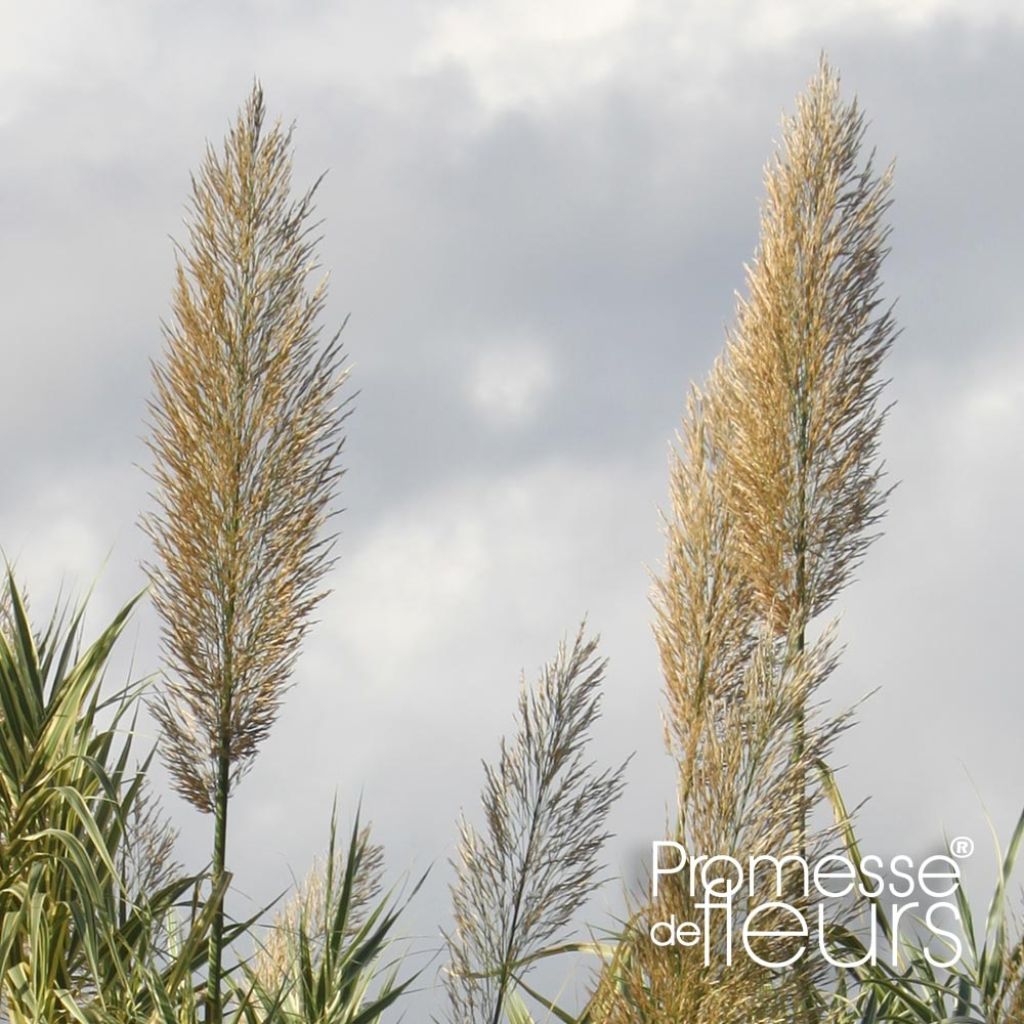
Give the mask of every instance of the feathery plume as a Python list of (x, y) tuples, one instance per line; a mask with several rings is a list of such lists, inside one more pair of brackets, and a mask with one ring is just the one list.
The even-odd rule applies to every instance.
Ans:
[(180, 832), (166, 816), (159, 796), (154, 791), (147, 775), (148, 766), (142, 770), (142, 780), (125, 821), (125, 840), (118, 849), (120, 878), (130, 903), (138, 903), (166, 886), (182, 875), (182, 865), (175, 860), (175, 851)]
[(582, 626), (571, 647), (564, 643), (531, 690), (522, 683), (515, 736), (510, 743), (503, 740), (497, 765), (484, 764), (485, 778), (482, 800), (487, 827), (482, 834), (463, 818), (453, 894), (454, 928), (447, 940), (451, 960), (445, 979), (450, 1001), (449, 1017), (456, 1024), (499, 1024), (508, 997), (518, 979), (530, 969), (529, 958), (555, 940), (599, 883), (599, 854), (609, 835), (604, 826), (610, 809), (622, 791), (624, 768), (600, 770), (583, 759), (590, 729), (598, 716), (606, 662), (596, 658), (597, 639), (586, 640)]
[[(338, 397), (346, 376), (338, 333), (322, 344), (318, 322), (326, 300), (325, 281), (307, 291), (307, 277), (317, 269), (311, 189), (297, 199), (291, 198), (291, 131), (266, 125), (262, 90), (256, 85), (219, 151), (209, 146), (200, 173), (193, 178), (187, 246), (179, 251), (171, 323), (165, 326), (165, 358), (153, 369), (155, 396), (151, 403), (153, 474), (157, 510), (142, 519), (157, 557), (147, 568), (162, 624), (167, 683), (153, 709), (162, 731), (161, 749), (177, 791), (202, 812), (215, 814), (213, 884), (224, 875), (228, 798), (270, 730), (332, 559), (332, 539), (321, 536), (341, 471), (338, 463), (347, 404)], [(209, 966), (207, 1020), (219, 1024), (223, 908), (214, 923)]]
[(871, 159), (859, 162), (866, 125), (856, 102), (842, 103), (837, 76), (824, 59), (792, 118), (785, 119), (781, 148), (767, 168), (758, 250), (747, 272), (747, 296), (739, 301), (737, 321), (717, 371), (716, 389), (730, 433), (722, 448), (722, 488), (734, 518), (738, 552), (760, 611), (780, 634), (802, 633), (810, 619), (825, 610), (850, 577), (872, 539), (887, 496), (877, 449), (883, 420), (881, 364), (897, 333), (891, 308), (882, 305), (879, 274), (890, 234), (882, 219), (890, 204), (891, 168), (876, 176)]
[(275, 916), (265, 939), (254, 960), (253, 973), (267, 992), (278, 992), (286, 984), (296, 959), (296, 952), (303, 934), (310, 939), (309, 945), (315, 958), (328, 940), (337, 917), (338, 906), (344, 895), (342, 884), (351, 857), (357, 866), (346, 906), (344, 935), (350, 940), (361, 928), (372, 905), (382, 891), (384, 864), (383, 847), (370, 841), (369, 826), (359, 829), (353, 849), (332, 847), (326, 860), (318, 857), (289, 900)]
[(680, 803), (687, 802), (693, 782), (692, 774), (708, 708), (728, 706), (742, 686), (744, 671), (755, 645), (756, 618), (748, 585), (734, 558), (735, 532), (722, 496), (716, 468), (722, 457), (708, 395), (693, 387), (687, 401), (687, 415), (679, 438), (680, 448), (672, 451), (670, 473), (671, 514), (664, 518), (667, 555), (663, 574), (654, 580), (655, 635), (661, 662), (667, 706), (665, 725), (667, 746), (680, 765)]
[[(692, 856), (729, 855), (741, 863), (791, 850), (799, 828), (800, 794), (816, 760), (825, 758), (846, 723), (846, 716), (826, 717), (813, 698), (835, 665), (830, 634), (794, 658), (759, 618), (749, 582), (738, 564), (734, 521), (721, 492), (722, 438), (729, 436), (715, 403), (714, 376), (705, 391), (692, 390), (678, 450), (672, 453), (670, 514), (666, 518), (667, 562), (654, 584), (655, 632), (666, 687), (666, 742), (678, 765), (678, 813), (671, 834)], [(709, 1024), (806, 1021), (808, 997), (823, 969), (820, 961), (783, 975), (728, 952), (730, 938), (724, 915), (710, 916), (700, 948), (654, 946), (649, 931), (659, 921), (703, 921), (701, 906), (710, 895), (701, 878), (692, 890), (685, 875), (662, 877), (656, 899), (649, 890), (638, 895), (622, 944), (600, 979), (591, 1004), (592, 1019), (604, 1023), (692, 1021)], [(735, 901), (735, 921), (760, 904), (779, 898), (770, 877)], [(792, 757), (791, 740), (794, 723), (811, 707), (806, 743), (799, 759)], [(809, 909), (809, 897), (786, 880), (786, 900), (797, 909)], [(825, 828), (812, 838), (815, 853), (827, 850), (835, 836)], [(774, 950), (761, 949), (764, 959), (785, 959)], [(817, 789), (809, 795), (813, 804), (821, 797)]]
[[(716, 399), (729, 434), (722, 444), (721, 488), (734, 522), (738, 565), (748, 579), (759, 613), (798, 655), (804, 649), (809, 621), (827, 608), (847, 582), (873, 539), (887, 496), (878, 449), (883, 420), (881, 364), (897, 333), (891, 306), (882, 305), (880, 273), (890, 231), (882, 219), (890, 204), (891, 168), (876, 176), (871, 158), (860, 160), (866, 124), (855, 100), (847, 105), (840, 98), (838, 77), (823, 57), (818, 72), (797, 104), (796, 116), (784, 120), (782, 146), (766, 170), (759, 245), (747, 277), (747, 296), (739, 300), (737, 321), (713, 377)], [(800, 760), (805, 730), (799, 718), (793, 732), (794, 757)], [(803, 799), (802, 819), (806, 822), (810, 808)]]
[[(825, 716), (813, 699), (835, 662), (830, 632), (809, 647), (806, 632), (810, 620), (828, 607), (862, 557), (886, 501), (877, 449), (882, 422), (880, 365), (896, 334), (891, 309), (882, 307), (878, 274), (886, 250), (890, 176), (858, 161), (865, 127), (857, 105), (840, 102), (837, 77), (824, 60), (794, 118), (785, 122), (782, 149), (767, 171), (760, 241), (734, 328), (703, 392), (692, 392), (679, 452), (673, 455), (666, 567), (654, 584), (655, 626), (667, 699), (666, 740), (679, 765), (677, 837), (686, 850), (699, 854), (726, 853), (740, 860), (798, 850), (806, 858), (823, 854), (837, 838), (832, 828), (808, 834), (810, 814), (823, 792), (812, 781), (850, 716)], [(710, 962), (652, 946), (646, 928), (672, 915), (690, 922), (705, 894), (670, 883), (654, 904), (641, 906), (615, 964), (604, 973), (594, 1000), (602, 1021), (784, 1021), (816, 1019), (823, 963), (811, 957), (777, 978), (747, 961), (724, 967), (721, 929), (709, 939)], [(787, 902), (800, 908), (801, 892), (787, 889)]]
[[(691, 888), (689, 872), (661, 876), (655, 899), (650, 888), (640, 894), (614, 959), (602, 974), (591, 1004), (591, 1019), (606, 1024), (795, 1024), (818, 1022), (816, 987), (825, 981), (827, 966), (808, 949), (800, 970), (779, 971), (763, 966), (737, 948), (737, 938), (746, 917), (757, 909), (759, 928), (784, 934), (757, 940), (756, 951), (765, 961), (782, 963), (793, 954), (793, 942), (783, 936), (792, 926), (790, 911), (764, 909), (780, 899), (812, 920), (813, 895), (800, 887), (799, 874), (788, 871), (781, 881), (771, 871), (760, 873), (732, 898), (728, 915), (718, 910), (705, 914), (705, 904), (722, 905), (721, 887), (733, 881), (728, 867), (720, 871), (696, 872)], [(815, 758), (826, 757), (846, 718), (811, 717), (804, 763), (792, 760), (788, 726), (829, 675), (835, 660), (829, 642), (813, 646), (795, 663), (771, 636), (759, 638), (726, 697), (715, 697), (688, 715), (690, 762), (683, 764), (679, 816), (673, 837), (691, 858), (730, 856), (743, 866), (790, 849), (797, 829), (796, 796), (802, 790), (804, 774)], [(697, 946), (655, 946), (650, 929), (673, 918), (677, 922), (700, 922), (702, 933)], [(825, 828), (814, 836), (812, 857), (832, 851), (834, 831)]]

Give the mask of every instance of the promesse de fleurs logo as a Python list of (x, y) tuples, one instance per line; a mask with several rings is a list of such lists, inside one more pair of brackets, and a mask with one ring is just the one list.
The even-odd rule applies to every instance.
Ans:
[[(831, 853), (812, 861), (797, 854), (753, 856), (745, 861), (724, 854), (691, 856), (680, 842), (666, 840), (651, 842), (651, 903), (660, 907), (659, 895), (667, 884), (685, 885), (686, 905), (693, 913), (682, 918), (674, 912), (650, 925), (650, 941), (660, 947), (676, 946), (702, 950), (705, 966), (716, 960), (730, 966), (740, 954), (767, 968), (784, 970), (814, 951), (836, 967), (854, 967), (886, 960), (895, 968), (902, 935), (913, 929), (929, 963), (937, 969), (953, 968), (965, 952), (960, 935), (961, 916), (956, 897), (962, 881), (960, 860), (973, 853), (974, 843), (965, 836), (951, 841), (948, 853), (932, 855), (919, 862), (904, 853), (885, 858), (871, 854), (856, 861), (847, 855)], [(828, 939), (829, 925), (845, 914), (863, 915), (856, 928), (865, 952), (855, 959), (837, 956)]]

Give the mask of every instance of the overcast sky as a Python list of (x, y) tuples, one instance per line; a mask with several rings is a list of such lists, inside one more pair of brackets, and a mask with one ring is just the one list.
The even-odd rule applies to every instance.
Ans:
[[(870, 117), (869, 140), (883, 162), (896, 158), (892, 250), (883, 275), (903, 330), (888, 365), (894, 407), (883, 450), (897, 488), (883, 537), (841, 604), (842, 668), (829, 687), (838, 707), (879, 688), (840, 747), (847, 800), (870, 799), (859, 819), (865, 848), (920, 854), (949, 834), (977, 837), (982, 875), (991, 875), (985, 809), (1005, 836), (1024, 802), (1024, 689), (1020, 664), (1024, 418), (1023, 203), (1024, 10), (1018, 2), (637, 2), (630, 0), (518, 2), (0, 2), (0, 329), (3, 459), (0, 542), (43, 612), (61, 584), (79, 592), (95, 580), (94, 625), (142, 586), (145, 543), (134, 522), (146, 502), (144, 430), (150, 359), (158, 357), (189, 178), (208, 140), (218, 141), (257, 75), (272, 113), (296, 122), (296, 182), (330, 169), (318, 195), (331, 288), (327, 327), (352, 314), (344, 336), (359, 397), (349, 424), (340, 561), (277, 727), (233, 804), (229, 861), (237, 873), (237, 911), (282, 891), (322, 844), (335, 792), (346, 815), (361, 794), (395, 872), (437, 865), (408, 927), (432, 937), (446, 912), (444, 890), (460, 807), (473, 814), (485, 758), (511, 723), (521, 669), (531, 677), (586, 613), (612, 663), (594, 756), (617, 761), (636, 750), (608, 857), (614, 873), (634, 874), (672, 799), (672, 768), (661, 747), (659, 678), (648, 609), (649, 567), (661, 558), (658, 510), (667, 500), (667, 451), (690, 381), (703, 377), (720, 346), (756, 237), (762, 171), (780, 124), (825, 49)], [(211, 822), (170, 796), (190, 867), (206, 860)], [(157, 670), (155, 619), (143, 608), (127, 641), (138, 673)], [(606, 924), (599, 898), (589, 919)]]

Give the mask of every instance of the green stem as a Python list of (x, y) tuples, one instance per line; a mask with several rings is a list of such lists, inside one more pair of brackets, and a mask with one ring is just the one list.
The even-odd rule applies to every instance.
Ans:
[[(798, 795), (798, 818), (797, 827), (798, 849), (801, 858), (806, 858), (807, 850), (807, 829), (808, 807), (806, 778), (802, 778)], [(793, 755), (794, 764), (800, 765), (805, 757), (806, 745), (806, 710), (802, 699), (797, 710), (794, 732)], [(795, 640), (795, 648), (797, 661), (801, 658), (805, 649), (805, 627), (801, 625)]]
[(207, 985), (206, 1024), (221, 1024), (223, 1017), (222, 992), (222, 966), (225, 918), (222, 885), (225, 873), (226, 855), (227, 823), (230, 783), (230, 763), (227, 747), (227, 736), (224, 734), (218, 756), (212, 882), (217, 901), (216, 911), (213, 918), (208, 948), (208, 972)]
[[(798, 666), (803, 657), (806, 644), (806, 631), (811, 612), (807, 591), (807, 508), (808, 412), (805, 404), (801, 410), (798, 444), (799, 466), (799, 508), (797, 532), (794, 545), (796, 558), (795, 600), (796, 630), (791, 640), (794, 657), (790, 660)], [(805, 1021), (810, 1022), (817, 1020), (817, 995), (811, 974), (805, 961), (800, 961), (796, 970), (797, 991)], [(799, 857), (806, 863), (807, 857), (807, 836), (809, 812), (806, 774), (801, 773), (797, 798), (797, 844)], [(794, 727), (792, 763), (801, 767), (806, 753), (806, 709), (804, 696), (800, 695)]]
[[(214, 839), (212, 877), (215, 905), (208, 947), (207, 994), (205, 1024), (222, 1024), (223, 1016), (222, 985), (222, 968), (225, 922), (224, 909), (226, 862), (227, 823), (231, 784), (231, 708), (233, 696), (233, 649), (232, 644), (235, 604), (233, 595), (226, 600), (222, 643), (223, 672), (220, 691), (217, 748), (217, 769), (214, 798)], [(237, 532), (238, 518), (236, 506), (231, 522), (232, 547)]]
[[(808, 598), (806, 573), (807, 531), (807, 484), (809, 415), (806, 397), (802, 396), (799, 425), (798, 444), (798, 521), (794, 549), (796, 560), (795, 598), (794, 607), (797, 628), (794, 640), (796, 662), (801, 661), (805, 649), (807, 624), (811, 614)], [(798, 797), (798, 820), (797, 827), (798, 849), (801, 858), (806, 858), (808, 806), (806, 777), (802, 777)], [(794, 764), (800, 765), (805, 757), (806, 745), (806, 710), (803, 696), (801, 696), (795, 723), (793, 752)]]

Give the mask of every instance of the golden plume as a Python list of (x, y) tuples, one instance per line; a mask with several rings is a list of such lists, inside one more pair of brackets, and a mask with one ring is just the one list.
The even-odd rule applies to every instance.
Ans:
[[(671, 512), (666, 518), (667, 557), (654, 589), (655, 627), (666, 693), (666, 741), (678, 764), (677, 840), (693, 855), (751, 858), (799, 852), (811, 860), (832, 848), (837, 832), (828, 826), (809, 833), (810, 812), (824, 795), (813, 781), (850, 716), (825, 714), (816, 695), (836, 664), (831, 630), (809, 645), (806, 628), (845, 585), (871, 539), (886, 499), (877, 447), (885, 413), (879, 369), (896, 333), (890, 308), (882, 307), (878, 272), (886, 251), (890, 174), (875, 175), (870, 161), (858, 162), (865, 126), (857, 105), (840, 102), (837, 77), (824, 59), (794, 117), (785, 121), (781, 150), (767, 169), (760, 242), (725, 350), (702, 391), (693, 390), (671, 473)], [(690, 891), (669, 875), (656, 900), (641, 895), (616, 958), (602, 974), (592, 1005), (593, 1019), (604, 1024), (691, 1021), (695, 1024), (814, 1021), (822, 1019), (824, 962), (811, 955), (787, 973), (768, 972), (743, 956), (728, 962), (728, 935), (713, 921), (705, 960), (701, 950), (657, 948), (647, 934), (651, 925), (675, 913), (679, 921), (695, 921), (704, 890)], [(810, 910), (807, 894), (787, 880), (786, 902)], [(772, 892), (751, 892), (750, 906), (772, 899)]]
[(780, 634), (803, 631), (812, 617), (825, 610), (850, 577), (872, 539), (887, 496), (877, 449), (883, 420), (881, 364), (897, 332), (890, 307), (882, 304), (879, 275), (889, 232), (882, 219), (890, 204), (891, 168), (876, 176), (871, 159), (859, 160), (866, 125), (856, 102), (842, 103), (838, 78), (824, 59), (792, 118), (784, 119), (781, 148), (767, 168), (758, 248), (747, 274), (747, 296), (739, 301), (737, 320), (716, 375), (717, 400), (729, 435), (722, 448), (722, 487), (735, 523), (737, 547), (761, 613)]
[[(311, 189), (295, 200), (291, 195), (291, 130), (266, 126), (263, 94), (256, 84), (219, 151), (209, 146), (200, 172), (193, 178), (187, 246), (179, 249), (171, 322), (165, 326), (164, 360), (153, 368), (155, 395), (150, 405), (156, 510), (142, 520), (155, 548), (156, 561), (147, 567), (163, 630), (167, 682), (153, 709), (162, 731), (161, 749), (177, 790), (201, 811), (215, 814), (214, 883), (224, 871), (227, 807), (231, 790), (249, 767), (275, 719), (331, 560), (332, 538), (323, 536), (337, 482), (346, 404), (338, 395), (346, 376), (338, 333), (323, 343), (318, 321), (326, 300), (325, 281), (308, 291), (307, 278), (317, 269)], [(219, 1021), (220, 917), (211, 948), (208, 1019)]]

